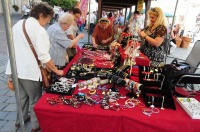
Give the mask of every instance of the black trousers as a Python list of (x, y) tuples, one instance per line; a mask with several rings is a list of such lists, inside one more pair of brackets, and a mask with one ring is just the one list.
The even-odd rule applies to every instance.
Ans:
[(95, 27), (95, 24), (94, 23), (90, 23), (90, 32), (88, 33), (92, 34)]

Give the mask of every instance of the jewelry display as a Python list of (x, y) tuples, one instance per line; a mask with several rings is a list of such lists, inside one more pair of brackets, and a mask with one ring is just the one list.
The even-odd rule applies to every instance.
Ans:
[(159, 109), (155, 108), (144, 108), (142, 112), (144, 112), (142, 113), (148, 116), (152, 116), (150, 115), (155, 114), (159, 113)]
[(93, 45), (91, 44), (84, 44), (82, 48), (93, 49)]
[(148, 104), (151, 104), (150, 96), (149, 95)]
[(108, 51), (109, 50), (109, 46), (105, 45), (98, 45), (97, 48), (99, 50), (107, 50)]
[(131, 99), (127, 99), (125, 102), (125, 105), (123, 105), (127, 108), (134, 108), (136, 106), (140, 106), (138, 107), (143, 108), (146, 106), (144, 104), (139, 101), (140, 100), (133, 98), (129, 98)]
[(165, 97), (163, 95), (162, 97), (162, 104), (161, 109), (164, 110), (164, 106), (163, 108), (164, 104), (164, 101)]
[(150, 107), (152, 108), (156, 107), (154, 105), (154, 96), (152, 96), (152, 103)]
[(91, 58), (95, 60), (111, 60), (111, 55), (106, 51), (91, 51), (87, 50), (83, 52), (83, 55), (87, 56), (89, 56), (84, 58), (90, 58), (91, 60)]
[(84, 57), (80, 58), (76, 63), (73, 63), (68, 72), (66, 77), (70, 77), (72, 76), (76, 78), (88, 79), (94, 77), (95, 75), (96, 68), (95, 67), (93, 63), (94, 63), (94, 60), (89, 58), (90, 59), (86, 58), (82, 58)]
[(77, 90), (83, 90), (90, 87), (91, 85), (93, 89), (94, 88), (98, 88), (97, 87), (100, 81), (100, 78), (98, 77), (94, 78), (93, 78), (89, 80), (85, 81), (84, 81), (77, 83), (79, 89)]
[(91, 73), (94, 74), (94, 72), (82, 72), (78, 75), (83, 76), (84, 76)]
[(107, 109), (105, 110), (109, 109), (108, 99), (109, 98), (105, 96), (107, 95), (105, 95), (102, 100), (101, 105), (102, 110), (103, 109)]
[(193, 98), (185, 98), (177, 97), (177, 101), (180, 105), (192, 119), (200, 119), (200, 103), (197, 99)]
[(144, 85), (143, 86), (142, 91), (142, 95), (144, 99), (147, 106), (155, 108), (155, 107), (159, 107), (163, 109), (167, 107), (168, 108), (176, 109), (172, 95), (171, 90), (169, 84), (168, 86), (164, 86), (165, 83), (164, 83), (166, 79), (165, 78), (162, 68), (164, 67), (143, 66), (139, 66), (139, 82)]
[(73, 92), (75, 88), (75, 87), (72, 86), (75, 84), (76, 79), (75, 78), (71, 78), (59, 77), (61, 78), (57, 78), (55, 82), (53, 83), (49, 89), (45, 89), (46, 92), (51, 93), (59, 94), (64, 95), (71, 95)]
[(126, 85), (125, 84), (126, 87), (125, 88), (131, 92), (127, 94), (128, 97), (133, 98), (134, 97), (135, 98), (139, 97), (139, 96), (141, 92), (142, 84), (135, 82), (129, 79), (125, 79)]

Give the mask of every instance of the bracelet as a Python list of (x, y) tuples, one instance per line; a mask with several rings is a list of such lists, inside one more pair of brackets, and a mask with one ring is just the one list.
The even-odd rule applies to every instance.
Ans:
[(144, 39), (146, 39), (147, 35), (146, 36), (145, 34)]

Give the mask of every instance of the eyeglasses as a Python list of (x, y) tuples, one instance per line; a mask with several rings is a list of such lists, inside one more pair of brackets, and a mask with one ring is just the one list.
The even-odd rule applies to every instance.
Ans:
[(157, 8), (151, 8), (151, 11), (156, 12), (158, 13), (159, 12), (155, 9)]
[(63, 22), (60, 24), (66, 25), (70, 25), (68, 23)]
[(72, 26), (71, 25), (70, 23), (61, 22), (62, 25), (70, 27), (68, 26)]

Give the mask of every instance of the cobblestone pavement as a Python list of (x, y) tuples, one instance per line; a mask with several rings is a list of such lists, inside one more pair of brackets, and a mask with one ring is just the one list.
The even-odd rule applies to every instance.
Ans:
[[(7, 42), (5, 28), (3, 17), (0, 14), (0, 132), (12, 132), (16, 131), (18, 132), (21, 130), (16, 130), (15, 126), (16, 110), (16, 106), (15, 93), (7, 88), (6, 81), (7, 83), (7, 77), (5, 74), (5, 70), (8, 57), (7, 52)], [(182, 59), (186, 59), (192, 48), (192, 43), (188, 49), (176, 48), (171, 50), (171, 56), (177, 57)], [(81, 48), (84, 43), (88, 43), (88, 37), (87, 32), (85, 29), (84, 32), (85, 36), (78, 44)], [(11, 16), (11, 18), (12, 24), (16, 23), (21, 17), (22, 16), (17, 15), (15, 16)], [(30, 122), (25, 124), (26, 130), (27, 132), (31, 131), (31, 126)], [(168, 58), (166, 63), (170, 63), (172, 59)], [(47, 25), (46, 29), (48, 27)]]

